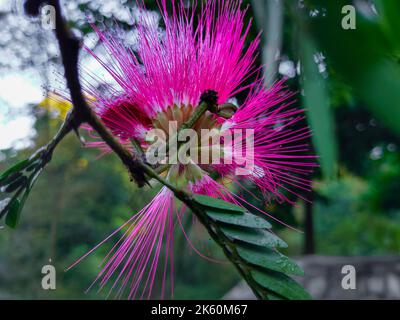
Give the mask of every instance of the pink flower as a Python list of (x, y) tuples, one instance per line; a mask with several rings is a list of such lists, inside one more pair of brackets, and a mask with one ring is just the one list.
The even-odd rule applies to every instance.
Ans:
[[(198, 132), (204, 128), (232, 132), (239, 129), (254, 129), (254, 167), (242, 176), (235, 176), (235, 170), (241, 166), (234, 158), (232, 163), (206, 164), (192, 162), (188, 165), (176, 164), (165, 168), (166, 178), (188, 191), (220, 198), (241, 205), (247, 201), (232, 192), (232, 186), (226, 185), (227, 181), (241, 191), (246, 192), (241, 181), (250, 181), (259, 187), (265, 196), (292, 202), (288, 194), (299, 194), (295, 189), (310, 190), (310, 181), (305, 177), (315, 165), (305, 140), (310, 136), (310, 130), (306, 127), (299, 127), (298, 122), (303, 119), (302, 110), (292, 107), (294, 95), (286, 89), (283, 80), (266, 89), (258, 75), (260, 68), (255, 66), (256, 53), (259, 43), (259, 37), (249, 44), (245, 41), (251, 27), (244, 22), (246, 10), (241, 10), (239, 0), (209, 1), (200, 8), (200, 13), (196, 16), (196, 8), (187, 9), (181, 2), (173, 5), (173, 16), (168, 16), (166, 0), (160, 0), (160, 6), (164, 30), (159, 29), (145, 13), (144, 8), (137, 24), (138, 41), (135, 51), (127, 46), (110, 32), (95, 29), (107, 52), (107, 57), (101, 59), (92, 51), (87, 49), (102, 65), (114, 79), (117, 85), (103, 85), (99, 91), (99, 83), (94, 82), (86, 86), (86, 93), (95, 99), (91, 104), (108, 128), (126, 145), (130, 145), (130, 139), (135, 139), (146, 152), (149, 145), (144, 136), (150, 130), (155, 128), (168, 132), (168, 122), (174, 120), (180, 125), (188, 120), (199, 105), (204, 92), (211, 90), (217, 94), (217, 105), (225, 104), (240, 93), (248, 92), (247, 97), (230, 119), (208, 111), (196, 122), (194, 129)], [(108, 281), (117, 297), (125, 295), (129, 298), (150, 298), (156, 277), (162, 277), (161, 296), (164, 296), (166, 276), (173, 273), (173, 236), (176, 219), (180, 219), (174, 208), (174, 197), (172, 192), (164, 187), (151, 202), (100, 245), (124, 229), (123, 235), (107, 256), (102, 270), (96, 279), (102, 289)], [(223, 179), (213, 180), (213, 173), (218, 173)], [(92, 146), (105, 147), (101, 142), (92, 142)], [(240, 142), (240, 148), (245, 148), (244, 136)], [(162, 250), (164, 261), (160, 261)], [(252, 78), (257, 79), (248, 84)]]

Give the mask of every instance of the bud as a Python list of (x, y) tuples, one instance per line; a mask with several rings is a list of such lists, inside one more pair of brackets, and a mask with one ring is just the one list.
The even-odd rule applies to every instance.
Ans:
[(226, 104), (219, 105), (217, 109), (217, 114), (221, 117), (226, 118), (224, 119), (229, 119), (234, 115), (237, 110), (237, 106), (231, 103), (224, 103)]
[(204, 102), (207, 103), (208, 107), (208, 110), (213, 113), (217, 112), (216, 111), (218, 100), (218, 94), (216, 91), (212, 90), (207, 90), (203, 92), (200, 98), (200, 103)]

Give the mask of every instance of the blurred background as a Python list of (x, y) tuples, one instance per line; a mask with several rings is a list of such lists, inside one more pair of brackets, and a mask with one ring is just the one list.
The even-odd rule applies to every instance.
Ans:
[[(314, 194), (303, 194), (311, 203), (298, 198), (296, 208), (284, 204), (249, 201), (304, 232), (297, 232), (275, 223), (274, 228), (289, 245), (286, 254), (297, 259), (305, 267), (307, 287), (316, 298), (346, 298), (341, 291), (332, 294), (328, 288), (340, 285), (342, 264), (356, 264), (359, 268), (363, 285), (349, 298), (400, 298), (400, 195), (400, 0), (319, 1), (315, 0), (243, 0), (243, 6), (249, 5), (247, 20), (253, 20), (248, 43), (263, 29), (262, 42), (257, 63), (265, 66), (265, 83), (267, 87), (277, 79), (287, 77), (289, 86), (297, 93), (297, 107), (306, 109), (307, 120), (314, 133), (311, 143), (318, 155), (321, 167), (313, 174)], [(83, 148), (75, 135), (70, 135), (58, 148), (52, 161), (33, 190), (24, 209), (19, 226), (16, 230), (0, 225), (0, 299), (96, 299), (104, 297), (95, 290), (84, 292), (99, 271), (98, 265), (107, 251), (107, 245), (71, 271), (64, 272), (65, 268), (98, 243), (148, 202), (157, 190), (137, 190), (116, 157), (112, 155), (99, 158), (99, 151)], [(40, 21), (23, 16), (22, 1), (0, 0), (0, 172), (19, 160), (27, 157), (51, 139), (68, 110), (69, 105), (50, 103), (45, 99), (50, 89), (64, 88), (57, 44), (51, 31), (42, 28)], [(181, 233), (177, 231), (175, 251), (175, 299), (218, 299), (225, 296), (237, 298), (251, 297), (244, 286), (238, 285), (240, 278), (232, 265), (211, 263), (198, 256), (188, 245)], [(102, 49), (88, 22), (88, 17), (100, 25), (112, 28), (117, 23), (121, 28), (121, 36), (128, 46), (134, 46), (136, 41), (133, 23), (136, 14), (135, 1), (121, 0), (96, 1), (71, 0), (61, 1), (70, 26), (83, 41), (101, 55)], [(190, 219), (184, 224), (197, 250), (214, 257), (223, 257), (201, 226), (193, 225)], [(42, 265), (53, 264), (57, 271), (57, 289), (46, 291), (41, 288)], [(109, 81), (100, 66), (82, 52), (82, 66)], [(149, 12), (158, 21), (156, 1), (146, 1)], [(185, 1), (189, 7), (193, 1)]]

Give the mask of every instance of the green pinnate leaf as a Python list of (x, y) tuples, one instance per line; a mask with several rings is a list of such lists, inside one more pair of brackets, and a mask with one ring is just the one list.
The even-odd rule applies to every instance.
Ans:
[(6, 223), (9, 227), (14, 228), (16, 228), (18, 224), (20, 219), (20, 215), (26, 201), (29, 195), (29, 190), (30, 189), (26, 188), (23, 195), (19, 201), (19, 198), (15, 196), (9, 203), (7, 210)]
[(30, 191), (43, 169), (39, 151), (29, 158), (18, 163), (3, 173), (0, 178), (0, 193), (14, 193), (14, 196), (0, 201), (0, 218), (6, 215), (6, 224), (14, 229), (19, 221), (19, 217)]
[(218, 211), (230, 211), (243, 213), (245, 212), (245, 208), (241, 207), (225, 201), (218, 199), (202, 195), (195, 195), (194, 197), (195, 201), (207, 210), (211, 208), (215, 209)]
[(312, 298), (305, 290), (302, 286), (295, 281), (289, 277), (281, 273), (273, 271), (267, 270), (260, 270), (252, 270), (251, 272), (252, 276), (256, 282), (265, 288), (272, 291), (277, 294), (287, 299), (298, 300), (307, 300)]
[(17, 173), (23, 170), (29, 166), (31, 164), (32, 160), (30, 159), (26, 159), (24, 160), (19, 162), (7, 170), (2, 174), (0, 176), (0, 182), (2, 183), (4, 179), (5, 179), (11, 175), (12, 174)]
[(7, 193), (11, 193), (22, 187), (26, 186), (27, 181), (28, 183), (28, 178), (25, 176), (19, 176), (18, 178), (8, 185), (1, 188), (0, 191), (3, 192)]
[(238, 246), (237, 249), (238, 253), (243, 259), (252, 264), (289, 275), (294, 275), (303, 276), (304, 272), (297, 264), (284, 255), (274, 250), (269, 249), (264, 247), (248, 246)]
[(287, 257), (277, 251), (276, 247), (287, 247), (287, 244), (276, 235), (270, 231), (271, 225), (261, 217), (253, 214), (245, 209), (220, 200), (204, 196), (194, 196), (196, 213), (212, 237), (223, 249), (229, 259), (241, 273), (258, 298), (274, 300), (281, 299), (310, 299), (310, 296), (300, 284), (290, 278), (289, 275), (304, 275), (303, 270)]
[(252, 228), (232, 226), (230, 225), (225, 225), (220, 227), (224, 234), (231, 238), (252, 244), (260, 246), (265, 246), (271, 248), (279, 247), (286, 248), (287, 244), (277, 236), (270, 232), (265, 230)]
[(268, 293), (267, 296), (268, 300), (284, 300), (284, 298), (283, 297), (273, 293)]
[(264, 219), (248, 212), (241, 213), (237, 212), (223, 212), (207, 210), (206, 214), (213, 219), (217, 221), (222, 222), (229, 224), (236, 225), (253, 228), (264, 228), (269, 229), (272, 227), (270, 223)]
[(23, 175), (22, 173), (18, 171), (10, 174), (6, 177), (1, 180), (0, 183), (0, 187), (3, 187), (9, 185), (11, 183), (12, 183)]
[(8, 211), (5, 222), (9, 227), (14, 228), (16, 227), (19, 221), (20, 214), (21, 210), (21, 204), (18, 198), (14, 198), (9, 205), (8, 210)]

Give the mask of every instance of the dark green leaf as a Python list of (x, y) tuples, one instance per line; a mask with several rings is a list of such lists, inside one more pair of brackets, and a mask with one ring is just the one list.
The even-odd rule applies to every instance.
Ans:
[(220, 227), (224, 234), (234, 239), (261, 246), (266, 246), (272, 248), (279, 247), (286, 248), (287, 244), (282, 240), (278, 237), (272, 233), (265, 230), (259, 229), (253, 229), (245, 227), (240, 227), (225, 225)]
[(268, 299), (271, 300), (284, 300), (284, 298), (276, 294), (270, 293), (268, 293), (267, 296)]
[(20, 201), (16, 198), (11, 201), (6, 218), (5, 222), (9, 227), (14, 228), (16, 227), (18, 223), (21, 210), (21, 206)]
[(29, 166), (26, 168), (26, 171), (30, 172), (36, 169), (41, 163), (40, 161), (36, 161), (34, 162)]
[(240, 256), (245, 260), (251, 263), (265, 268), (284, 273), (288, 275), (296, 275), (303, 276), (304, 274), (303, 270), (295, 263), (287, 257), (276, 251), (263, 247), (238, 246), (237, 250)]
[(214, 211), (207, 210), (207, 215), (214, 219), (218, 221), (230, 224), (237, 225), (254, 228), (265, 228), (269, 229), (272, 227), (271, 224), (264, 219), (248, 212), (241, 213), (235, 212), (230, 213)]
[(8, 193), (11, 193), (15, 191), (21, 187), (25, 187), (27, 180), (28, 182), (28, 178), (24, 176), (21, 176), (7, 186), (3, 187), (1, 191)]
[(9, 174), (7, 177), (0, 181), (0, 187), (5, 186), (13, 182), (17, 179), (22, 176), (22, 173), (20, 172), (14, 172), (16, 173)]
[(1, 181), (10, 175), (10, 174), (18, 172), (26, 168), (31, 163), (31, 159), (27, 159), (20, 162), (19, 162), (4, 172), (0, 177), (0, 181)]
[(226, 211), (245, 212), (245, 209), (241, 207), (225, 201), (218, 199), (202, 195), (195, 195), (194, 198), (198, 204), (202, 205), (204, 207), (208, 208), (212, 208), (224, 211)]
[(311, 299), (311, 296), (305, 291), (303, 287), (289, 277), (283, 274), (274, 271), (258, 270), (252, 270), (251, 273), (254, 280), (258, 283), (265, 288), (274, 292), (288, 299), (299, 300), (306, 300)]
[[(256, 291), (258, 296), (267, 299), (301, 299), (310, 298), (301, 286), (284, 274), (301, 275), (303, 272), (298, 266), (286, 257), (275, 251), (271, 250), (277, 247), (287, 247), (287, 244), (274, 234), (265, 229), (271, 228), (270, 224), (262, 218), (252, 214), (244, 209), (221, 200), (203, 196), (194, 196), (196, 202), (204, 216), (204, 224), (210, 224), (209, 232), (220, 239), (219, 244), (226, 249), (225, 252), (231, 252), (234, 256), (233, 263), (238, 265), (241, 270), (245, 266), (245, 271), (250, 277), (257, 277), (247, 283)], [(265, 276), (271, 284), (266, 287)], [(261, 285), (269, 290), (264, 290), (260, 289)], [(215, 222), (207, 221), (212, 219)], [(228, 239), (224, 238), (224, 234)], [(258, 282), (258, 285), (253, 282)]]

